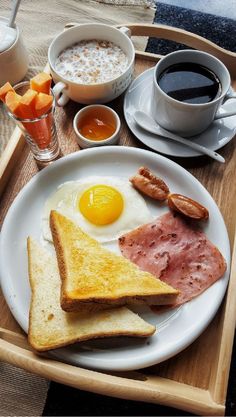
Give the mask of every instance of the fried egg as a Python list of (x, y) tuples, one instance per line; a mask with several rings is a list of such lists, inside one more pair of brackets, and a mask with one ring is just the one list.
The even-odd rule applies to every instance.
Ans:
[(100, 242), (109, 242), (117, 239), (123, 234), (141, 225), (150, 221), (152, 217), (143, 198), (133, 187), (128, 180), (117, 177), (94, 176), (76, 181), (67, 182), (59, 186), (56, 192), (49, 196), (45, 204), (43, 212), (43, 221), (42, 228), (43, 238), (49, 241), (53, 241), (49, 225), (50, 210), (56, 210), (73, 221), (85, 232)]

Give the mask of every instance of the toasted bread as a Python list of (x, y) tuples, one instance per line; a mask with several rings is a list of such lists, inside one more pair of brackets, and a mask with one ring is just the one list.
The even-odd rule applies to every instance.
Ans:
[(59, 270), (62, 282), (61, 293), (61, 305), (64, 310), (69, 311), (76, 311), (82, 307), (86, 303), (98, 303), (116, 305), (123, 305), (127, 303), (151, 304), (153, 305), (170, 304), (174, 302), (179, 292), (150, 274), (141, 270), (128, 260), (111, 252), (104, 248), (95, 240), (90, 237), (85, 233), (70, 220), (53, 210), (50, 216), (50, 225), (57, 256)]
[(147, 323), (140, 317), (125, 307), (120, 307), (112, 309), (88, 313), (84, 312), (79, 313), (67, 313), (61, 309), (60, 302), (60, 278), (56, 259), (55, 255), (47, 253), (47, 251), (32, 239), (28, 238), (27, 246), (28, 250), (28, 261), (29, 277), (32, 293), (29, 320), (29, 326), (28, 339), (33, 348), (39, 351), (45, 351), (68, 345), (78, 341), (82, 341), (95, 338), (115, 336), (131, 336), (144, 337), (151, 336), (155, 331), (155, 327)]

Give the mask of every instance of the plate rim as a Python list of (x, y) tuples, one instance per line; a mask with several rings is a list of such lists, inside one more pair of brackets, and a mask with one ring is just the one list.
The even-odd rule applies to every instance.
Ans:
[[(21, 327), (25, 330), (25, 326), (23, 326), (16, 313), (9, 302), (7, 294), (8, 290), (7, 285), (7, 281), (3, 279), (3, 270), (4, 266), (3, 255), (3, 250), (2, 250), (4, 243), (3, 237), (15, 205), (22, 195), (25, 192), (37, 182), (39, 178), (46, 175), (52, 171), (57, 170), (60, 165), (67, 164), (71, 160), (83, 157), (90, 154), (100, 153), (102, 154), (112, 152), (119, 153), (128, 152), (134, 156), (144, 154), (149, 155), (156, 160), (160, 159), (164, 161), (167, 160), (170, 166), (175, 166), (177, 170), (181, 171), (195, 182), (199, 183), (204, 190), (206, 194), (212, 200), (216, 207), (226, 233), (225, 237), (227, 237), (228, 265), (228, 271), (227, 281), (225, 285), (225, 289), (222, 294), (221, 298), (218, 303), (214, 308), (211, 314), (201, 327), (199, 327), (198, 331), (190, 341), (187, 339), (184, 345), (183, 342), (179, 348), (167, 355), (159, 361), (151, 359), (150, 360), (146, 359), (142, 364), (137, 365), (134, 360), (128, 364), (122, 366), (123, 359), (119, 360), (116, 359), (116, 365), (109, 359), (104, 361), (100, 358), (94, 360), (95, 364), (91, 364), (91, 359), (87, 360), (82, 358), (79, 362), (71, 362), (78, 366), (84, 366), (88, 368), (107, 370), (122, 371), (133, 370), (142, 368), (156, 364), (172, 357), (184, 349), (196, 339), (204, 330), (213, 318), (221, 303), (228, 285), (229, 273), (231, 258), (228, 232), (222, 215), (215, 201), (206, 188), (193, 175), (180, 165), (164, 156), (151, 151), (133, 147), (112, 146), (108, 146), (105, 148), (92, 148), (81, 151), (77, 151), (63, 157), (36, 174), (29, 181), (20, 191), (9, 208), (3, 223), (0, 238), (0, 281), (4, 297), (14, 317)], [(58, 352), (52, 352), (51, 355), (60, 359)], [(70, 358), (62, 359), (71, 363)]]

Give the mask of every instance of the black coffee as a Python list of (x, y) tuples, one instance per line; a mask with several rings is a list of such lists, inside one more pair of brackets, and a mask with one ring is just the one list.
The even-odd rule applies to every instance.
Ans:
[(210, 102), (220, 95), (221, 89), (221, 85), (219, 80), (213, 72), (207, 68), (201, 65), (193, 63), (186, 62), (184, 63), (174, 64), (163, 71), (158, 78), (157, 82), (162, 90), (169, 96), (179, 101), (188, 103), (199, 104)]

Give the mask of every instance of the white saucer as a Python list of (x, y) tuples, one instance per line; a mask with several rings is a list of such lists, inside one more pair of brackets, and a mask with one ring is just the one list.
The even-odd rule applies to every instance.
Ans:
[[(134, 135), (144, 144), (156, 151), (166, 155), (178, 157), (193, 157), (202, 155), (201, 153), (168, 139), (147, 132), (137, 125), (132, 116), (136, 110), (140, 110), (150, 114), (152, 90), (152, 83), (154, 67), (145, 71), (132, 82), (126, 93), (124, 101), (124, 114), (127, 124)], [(233, 138), (236, 133), (236, 115), (213, 122), (209, 128), (201, 134), (194, 137), (191, 140), (212, 150), (217, 150), (221, 148), (229, 142)], [(222, 107), (222, 111), (232, 111), (235, 107), (235, 100), (231, 99)]]

